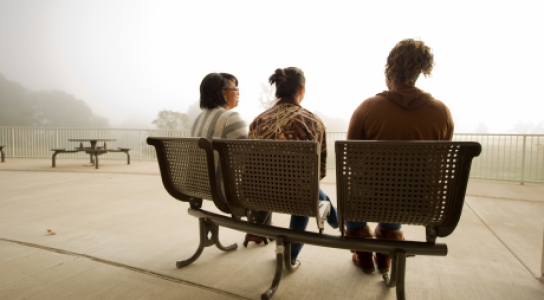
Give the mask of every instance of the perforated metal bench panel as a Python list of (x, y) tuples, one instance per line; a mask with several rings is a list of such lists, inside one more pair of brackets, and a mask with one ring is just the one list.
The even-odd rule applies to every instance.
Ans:
[[(458, 222), (463, 201), (472, 158), (480, 153), (480, 145), (472, 142), (460, 142), (396, 141), (392, 142), (382, 141), (336, 141), (338, 199), (340, 211), (345, 221), (361, 221), (410, 224), (436, 227), (444, 225), (448, 222)], [(462, 160), (469, 160), (468, 165)]]
[(168, 167), (170, 172), (171, 179), (175, 187), (182, 193), (194, 197), (210, 200), (212, 199), (209, 182), (207, 167), (206, 155), (205, 151), (199, 148), (198, 143), (198, 138), (192, 139), (163, 139), (164, 149)]
[(314, 141), (279, 141), (257, 140), (213, 140), (212, 144), (214, 149), (219, 151), (223, 178), (228, 201), (246, 209), (262, 211), (269, 211), (302, 216), (317, 216), (317, 206), (319, 179), (319, 144)]

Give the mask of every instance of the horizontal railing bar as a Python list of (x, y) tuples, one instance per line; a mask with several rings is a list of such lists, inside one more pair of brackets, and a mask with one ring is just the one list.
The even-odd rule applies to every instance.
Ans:
[[(108, 148), (126, 147), (131, 149), (131, 156), (137, 160), (156, 160), (155, 150), (144, 141), (151, 136), (176, 137), (189, 137), (189, 131), (164, 130), (156, 129), (123, 129), (101, 128), (70, 128), (64, 127), (50, 128), (0, 126), (0, 145), (4, 145), (5, 158), (50, 158), (52, 154), (51, 148), (64, 148), (68, 150), (74, 148), (77, 144), (67, 141), (71, 138), (112, 138), (118, 141), (108, 144)], [(478, 141), (482, 146), (482, 152), (480, 156), (474, 159), (471, 171), (471, 178), (478, 178), (519, 182), (544, 183), (544, 134), (539, 134), (455, 133), (453, 139), (459, 141)], [(336, 140), (346, 140), (347, 132), (327, 132), (327, 148), (329, 152), (327, 159), (327, 166), (332, 170), (335, 165), (334, 155), (331, 151)], [(63, 155), (67, 158), (86, 158), (85, 153), (71, 153)], [(110, 153), (106, 159), (125, 159), (125, 155), (121, 153)]]

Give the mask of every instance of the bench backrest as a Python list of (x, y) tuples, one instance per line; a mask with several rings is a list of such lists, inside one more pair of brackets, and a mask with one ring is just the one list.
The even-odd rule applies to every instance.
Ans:
[(433, 241), (437, 236), (442, 237), (449, 235), (456, 228), (463, 207), (472, 159), (481, 153), (481, 144), (474, 142), (427, 141), (336, 141), (335, 146), (336, 153), (337, 189), (337, 197), (339, 213), (339, 221), (362, 221), (422, 225), (427, 228), (427, 241)]
[(318, 191), (319, 185), (320, 147), (318, 143), (314, 141), (244, 140), (224, 139), (212, 140), (212, 149), (218, 151), (225, 192), (225, 197), (233, 214), (245, 217), (247, 210), (268, 211), (295, 215), (316, 217), (318, 213)]
[(223, 212), (230, 213), (225, 201), (221, 201), (222, 195), (213, 196), (208, 174), (207, 157), (207, 152), (199, 147), (199, 143), (207, 141), (207, 139), (195, 138), (148, 137), (147, 144), (155, 146), (163, 184), (170, 195), (179, 200), (190, 202), (192, 207), (201, 205), (202, 199), (207, 200), (213, 200), (216, 206)]

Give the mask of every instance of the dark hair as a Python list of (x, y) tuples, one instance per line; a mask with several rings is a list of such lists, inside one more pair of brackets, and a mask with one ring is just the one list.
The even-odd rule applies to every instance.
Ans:
[(301, 69), (294, 67), (289, 67), (283, 69), (279, 68), (275, 70), (274, 74), (269, 77), (269, 84), (276, 84), (276, 94), (275, 94), (277, 98), (288, 97), (294, 98), (298, 92), (301, 87), (305, 86), (305, 78), (304, 73)]
[(238, 82), (237, 78), (233, 75), (228, 73), (210, 73), (204, 77), (201, 83), (200, 88), (200, 109), (211, 109), (227, 104), (226, 99), (223, 97), (222, 90), (228, 86), (228, 80), (234, 81), (236, 86), (238, 86)]
[(411, 86), (414, 86), (416, 81), (421, 73), (428, 77), (432, 71), (434, 63), (434, 56), (431, 51), (431, 49), (422, 41), (417, 41), (413, 39), (406, 39), (397, 43), (388, 56), (385, 68), (385, 75), (388, 80), (394, 82), (403, 82)]

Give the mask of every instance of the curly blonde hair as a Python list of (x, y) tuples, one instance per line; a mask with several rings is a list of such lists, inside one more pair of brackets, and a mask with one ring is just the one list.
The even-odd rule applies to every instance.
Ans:
[(421, 72), (426, 77), (430, 75), (434, 64), (434, 56), (431, 51), (431, 48), (425, 45), (424, 41), (417, 41), (413, 39), (406, 39), (397, 43), (395, 47), (391, 51), (387, 59), (387, 62), (385, 66), (385, 74), (388, 81), (393, 82), (403, 82), (413, 87)]

